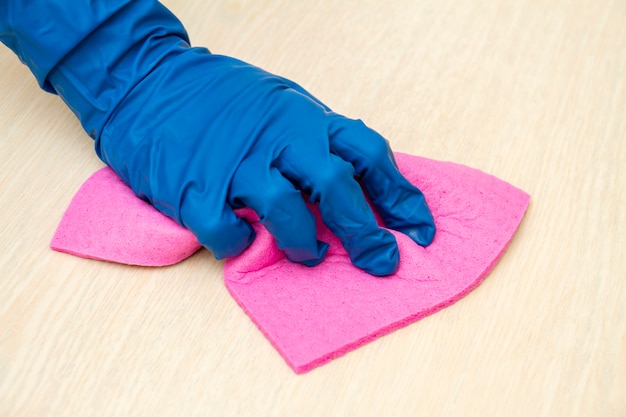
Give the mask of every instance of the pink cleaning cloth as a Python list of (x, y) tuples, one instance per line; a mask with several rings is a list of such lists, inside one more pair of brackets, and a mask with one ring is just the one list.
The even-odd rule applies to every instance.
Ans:
[[(465, 295), (482, 281), (503, 253), (521, 221), (530, 199), (528, 194), (490, 175), (461, 165), (402, 154), (395, 154), (400, 170), (414, 184), (422, 190), (435, 217), (437, 232), (434, 242), (427, 248), (419, 247), (407, 237), (395, 232), (401, 254), (400, 268), (395, 275), (384, 278), (373, 277), (353, 267), (338, 240), (321, 222), (317, 208), (311, 207), (318, 220), (319, 238), (331, 244), (326, 261), (312, 269), (289, 262), (277, 247), (272, 237), (257, 221), (256, 215), (246, 208), (238, 213), (253, 223), (258, 237), (242, 255), (226, 261), (224, 275), (228, 290), (295, 371), (301, 374), (381, 336), (444, 308)], [(55, 234), (51, 245), (53, 249), (84, 257), (136, 265), (167, 265), (181, 261), (199, 249), (200, 245), (192, 234), (135, 196), (110, 168), (103, 168), (86, 181), (72, 201)]]
[(156, 210), (151, 205), (135, 196), (131, 189), (125, 185), (112, 169), (105, 167), (93, 174), (81, 187), (71, 202), (54, 234), (51, 244), (52, 249), (82, 257), (141, 266), (164, 266), (179, 262), (195, 253), (201, 246), (193, 234)]
[[(355, 268), (337, 239), (320, 221), (319, 212), (313, 208), (318, 220), (319, 238), (331, 244), (327, 258), (318, 266), (311, 268), (289, 262), (278, 248), (270, 234), (258, 223), (253, 224), (258, 236), (251, 247), (238, 257), (227, 260), (224, 273), (226, 286), (232, 295), (284, 358), (297, 374), (306, 372), (396, 329), (407, 325), (450, 305), (479, 285), (500, 258), (521, 221), (530, 199), (528, 194), (490, 175), (461, 165), (396, 153), (397, 162), (402, 173), (423, 192), (435, 218), (437, 230), (434, 242), (426, 248), (420, 247), (403, 234), (394, 232), (401, 252), (401, 264), (396, 274), (385, 278), (376, 278)], [(250, 211), (241, 213), (250, 220), (256, 219)]]

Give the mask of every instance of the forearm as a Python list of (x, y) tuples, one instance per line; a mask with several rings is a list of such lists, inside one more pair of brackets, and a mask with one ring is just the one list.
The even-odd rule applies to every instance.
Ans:
[(97, 138), (110, 115), (125, 96), (143, 78), (166, 56), (180, 46), (188, 46), (188, 37), (180, 21), (156, 0), (100, 0), (95, 2), (87, 0), (7, 0), (0, 3), (0, 40), (16, 53), (24, 64), (28, 66), (43, 89), (60, 95), (77, 116), (85, 129), (92, 137)]

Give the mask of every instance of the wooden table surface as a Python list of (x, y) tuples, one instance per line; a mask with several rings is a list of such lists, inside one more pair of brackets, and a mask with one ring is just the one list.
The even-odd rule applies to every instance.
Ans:
[(60, 99), (40, 91), (30, 73), (7, 48), (0, 48), (0, 413), (7, 416), (626, 416), (626, 2), (605, 0), (539, 1), (403, 0), (233, 1), (168, 0), (164, 2), (185, 22), (194, 44), (207, 46), (215, 53), (232, 55), (299, 82), (339, 113), (361, 118), (388, 138), (395, 150), (461, 163), (489, 172), (531, 193), (531, 207), (505, 256), (482, 285), (451, 307), (367, 345), (305, 375), (296, 376), (228, 294), (222, 282), (222, 265), (205, 250), (176, 266), (159, 269), (132, 267), (82, 259), (49, 250), (49, 242), (69, 201), (83, 181), (102, 165), (93, 152), (93, 144)]

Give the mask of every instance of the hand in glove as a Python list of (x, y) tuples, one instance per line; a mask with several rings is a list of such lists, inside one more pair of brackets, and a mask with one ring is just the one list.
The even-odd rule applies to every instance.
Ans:
[[(290, 260), (312, 266), (322, 261), (329, 245), (317, 240), (314, 219), (305, 204), (305, 198), (318, 205), (324, 222), (340, 239), (354, 264), (373, 275), (389, 275), (398, 268), (399, 256), (394, 235), (378, 227), (361, 186), (388, 227), (409, 235), (416, 243), (426, 247), (432, 240), (435, 232), (434, 221), (422, 194), (399, 173), (386, 140), (362, 123), (334, 113), (297, 84), (235, 59), (211, 54), (206, 48), (191, 48), (181, 23), (157, 1), (77, 2), (41, 0), (41, 6), (23, 10), (19, 0), (10, 0), (7, 10), (2, 10), (1, 38), (32, 69), (44, 89), (60, 94), (95, 140), (97, 153), (140, 196), (193, 232), (218, 259), (237, 255), (251, 243), (255, 235), (249, 224), (235, 215), (233, 209), (245, 206), (252, 207)], [(56, 52), (44, 52), (56, 40)]]

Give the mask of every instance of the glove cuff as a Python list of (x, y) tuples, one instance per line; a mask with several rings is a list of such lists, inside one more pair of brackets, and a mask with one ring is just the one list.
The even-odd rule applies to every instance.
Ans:
[(97, 139), (110, 115), (133, 87), (145, 77), (165, 58), (189, 47), (188, 36), (181, 22), (157, 0), (120, 0), (102, 1), (80, 0), (69, 1), (65, 0), (6, 0), (0, 8), (0, 40), (15, 52), (33, 73), (44, 90), (59, 94), (80, 120), (89, 135)]
[(51, 71), (48, 80), (55, 90), (59, 94), (80, 120), (86, 132), (93, 138), (97, 140), (111, 114), (134, 87), (152, 71), (160, 62), (189, 48), (189, 41), (186, 32), (179, 20), (157, 1), (134, 1), (98, 27)]

